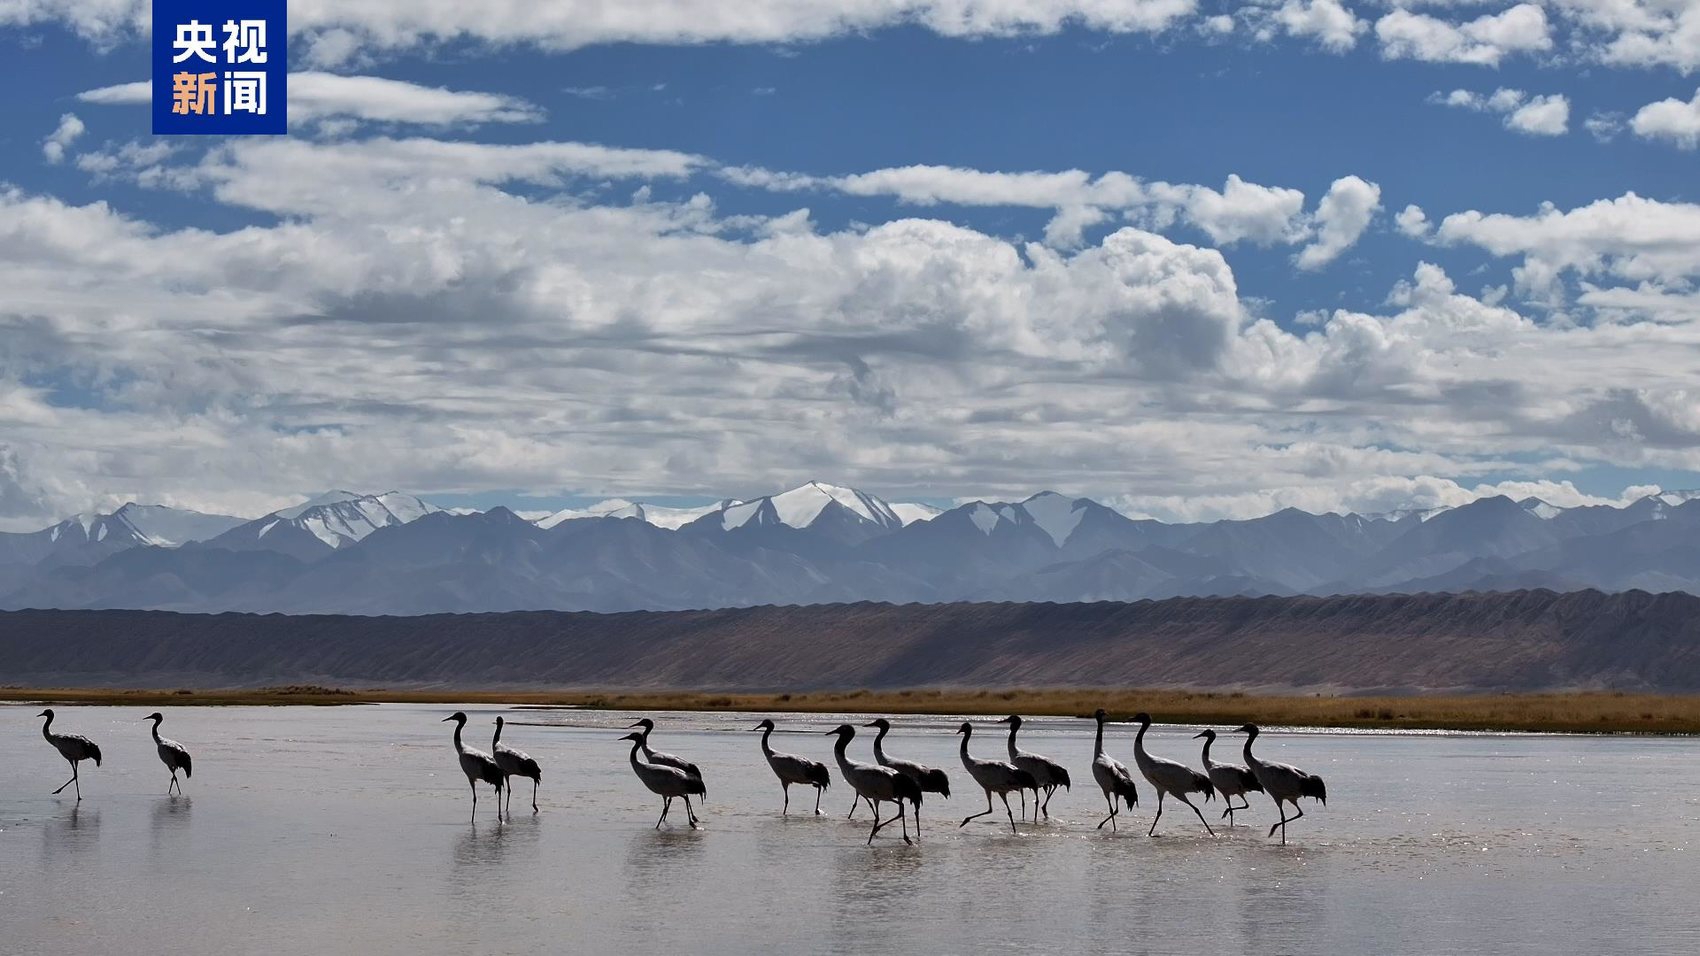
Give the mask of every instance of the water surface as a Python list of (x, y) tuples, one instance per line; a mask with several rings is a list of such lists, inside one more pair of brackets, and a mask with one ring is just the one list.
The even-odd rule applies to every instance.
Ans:
[[(519, 788), (513, 822), (498, 826), (488, 795), (474, 824), (441, 706), (170, 708), (162, 731), (192, 749), (197, 773), (173, 799), (139, 708), (61, 707), (54, 729), (88, 735), (104, 748), (104, 767), (83, 764), (83, 801), (48, 795), (69, 773), (40, 735), (36, 705), (0, 706), (0, 953), (546, 952), (673, 953), (829, 952), (1388, 953), (1698, 952), (1700, 744), (1689, 739), (1265, 732), (1258, 753), (1323, 774), (1331, 804), (1307, 803), (1285, 849), (1265, 836), (1273, 804), (1256, 794), (1239, 827), (1210, 839), (1185, 807), (1169, 803), (1155, 839), (1145, 837), (1154, 802), (1148, 788), (1117, 834), (1093, 829), (1105, 805), (1090, 777), (1091, 722), (1035, 718), (1022, 730), (1023, 745), (1068, 765), (1076, 785), (1051, 803), (1054, 820), (1010, 833), (1000, 811), (958, 830), (956, 822), (986, 805), (957, 762), (953, 719), (897, 718), (888, 749), (950, 770), (955, 795), (923, 806), (924, 841), (906, 848), (891, 827), (869, 849), (866, 810), (846, 822), (851, 792), (837, 779), (816, 818), (811, 791), (793, 787), (792, 816), (780, 818), (780, 789), (761, 758), (752, 715), (659, 714), (654, 745), (699, 763), (709, 783), (703, 830), (652, 828), (661, 807), (630, 772), (620, 728), (636, 715), (468, 706), (470, 738), (486, 749), (497, 712), (511, 720), (504, 738), (544, 764), (540, 814), (530, 814), (528, 782)], [(775, 747), (831, 762), (830, 716), (779, 714)], [(1153, 728), (1151, 751), (1197, 765), (1196, 728)], [(1131, 765), (1132, 727), (1112, 727), (1111, 752)], [(1002, 756), (995, 724), (974, 738), (976, 755)], [(870, 738), (859, 735), (851, 750), (867, 760)], [(1214, 825), (1222, 804), (1203, 804)]]

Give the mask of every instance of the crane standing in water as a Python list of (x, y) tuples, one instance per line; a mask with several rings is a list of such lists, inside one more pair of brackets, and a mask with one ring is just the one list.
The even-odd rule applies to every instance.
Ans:
[(835, 754), (841, 773), (848, 784), (873, 808), (875, 820), (867, 841), (870, 846), (874, 836), (894, 819), (879, 820), (879, 804), (888, 800), (897, 806), (896, 818), (902, 825), (904, 843), (914, 844), (907, 833), (906, 816), (902, 801), (908, 800), (918, 811), (923, 798), (921, 789), (912, 779), (892, 768), (850, 760), (846, 749), (857, 731), (849, 724), (843, 724), (825, 733), (838, 736)]
[(103, 756), (99, 747), (86, 737), (74, 734), (60, 734), (51, 732), (50, 727), (55, 717), (53, 709), (47, 709), (36, 716), (45, 718), (42, 730), (43, 737), (70, 763), (73, 773), (73, 777), (51, 793), (56, 795), (68, 786), (76, 786), (76, 799), (80, 802), (80, 781), (78, 771), (78, 762), (91, 758), (99, 768)]
[(174, 785), (180, 794), (183, 789), (176, 773), (181, 770), (185, 777), (192, 777), (192, 762), (190, 754), (184, 746), (176, 741), (160, 736), (159, 728), (163, 718), (162, 713), (156, 712), (143, 719), (153, 722), (152, 735), (160, 759), (171, 772), (171, 779), (168, 785), (168, 796)]
[(467, 778), (472, 794), (472, 822), (476, 823), (477, 783), (482, 782), (493, 785), (496, 791), (498, 806), (498, 822), (502, 817), (502, 799), (505, 779), (501, 770), (491, 756), (477, 749), (465, 746), (462, 740), (462, 731), (468, 719), (464, 712), (456, 712), (442, 721), (456, 723), (453, 740), (460, 766)]
[(508, 816), (511, 820), (511, 776), (520, 776), (534, 781), (533, 806), (534, 814), (538, 813), (537, 793), (540, 786), (541, 770), (537, 761), (524, 752), (500, 743), (504, 722), (502, 715), (495, 718), (495, 730), (492, 742), (492, 757), (503, 774), (504, 787), (507, 791)]
[(1109, 815), (1097, 825), (1098, 830), (1107, 822), (1116, 830), (1116, 819), (1119, 813), (1117, 802), (1118, 798), (1125, 801), (1129, 811), (1133, 810), (1138, 801), (1137, 790), (1131, 773), (1126, 766), (1106, 753), (1103, 747), (1104, 728), (1108, 718), (1107, 712), (1100, 707), (1093, 715), (1097, 725), (1094, 749), (1093, 774), (1108, 803)]
[[(1202, 758), (1206, 774), (1219, 793), (1223, 796), (1226, 807), (1222, 815), (1229, 820), (1230, 828), (1235, 825), (1233, 814), (1238, 810), (1249, 809), (1249, 802), (1245, 795), (1250, 791), (1262, 792), (1263, 788), (1254, 774), (1244, 767), (1214, 761), (1210, 756), (1211, 747), (1217, 736), (1214, 730), (1206, 729), (1194, 737), (1204, 739)], [(1234, 796), (1240, 797), (1242, 804), (1237, 807), (1231, 802)]]
[(987, 810), (965, 817), (959, 828), (976, 818), (993, 812), (991, 797), (996, 792), (1004, 802), (1012, 833), (1018, 833), (1013, 815), (1007, 800), (1007, 793), (1014, 790), (1038, 789), (1038, 785), (1032, 774), (1010, 763), (974, 758), (969, 753), (969, 742), (973, 728), (970, 722), (964, 721), (956, 732), (962, 736), (960, 748), (960, 758), (970, 776), (985, 792), (988, 803)]
[(817, 801), (814, 814), (821, 815), (820, 802), (822, 793), (830, 786), (831, 780), (827, 767), (823, 763), (792, 754), (774, 751), (770, 744), (770, 736), (776, 727), (772, 719), (765, 719), (750, 731), (762, 731), (761, 747), (768, 764), (781, 783), (784, 796), (782, 816), (788, 815), (789, 786), (793, 784), (812, 786), (817, 789)]
[[(1016, 736), (1024, 720), (1015, 714), (998, 721), (1009, 724), (1008, 751), (1011, 764), (1031, 774), (1036, 783), (1035, 794), (1034, 821), (1037, 822), (1041, 809), (1048, 820), (1048, 802), (1057, 787), (1070, 788), (1069, 772), (1058, 763), (1044, 756), (1018, 749)], [(1040, 789), (1045, 793), (1042, 807), (1039, 798)], [(1022, 797), (1025, 820), (1025, 791)]]
[[(895, 770), (913, 780), (922, 792), (933, 792), (941, 794), (945, 799), (949, 799), (950, 793), (949, 778), (943, 770), (888, 756), (883, 749), (883, 741), (891, 726), (890, 721), (882, 717), (863, 725), (878, 729), (873, 748), (877, 763)], [(918, 839), (920, 834), (919, 804), (915, 809)]]
[[(1260, 731), (1255, 724), (1245, 724), (1236, 731), (1248, 734), (1243, 753), (1249, 769), (1262, 787), (1277, 804), (1280, 820), (1270, 828), (1269, 837), (1280, 829), (1283, 847), (1286, 843), (1285, 828), (1286, 824), (1305, 816), (1297, 801), (1302, 797), (1313, 797), (1326, 806), (1326, 787), (1322, 778), (1287, 764), (1263, 761), (1253, 756), (1252, 746)], [(1293, 817), (1286, 817), (1282, 802), (1290, 802), (1296, 811)]]
[(1135, 755), (1138, 768), (1159, 795), (1159, 804), (1148, 835), (1153, 835), (1162, 811), (1165, 795), (1173, 795), (1193, 810), (1210, 835), (1215, 836), (1213, 831), (1196, 806), (1188, 799), (1187, 794), (1194, 792), (1204, 793), (1206, 801), (1214, 797), (1214, 786), (1208, 777), (1180, 763), (1148, 754), (1144, 745), (1144, 736), (1153, 721), (1148, 714), (1141, 712), (1132, 718), (1141, 725), (1135, 741)]
[(639, 752), (644, 749), (644, 733), (625, 734), (621, 739), (633, 741), (630, 762), (635, 773), (643, 784), (652, 792), (664, 797), (664, 806), (655, 828), (659, 829), (666, 819), (673, 799), (683, 797), (686, 806), (689, 825), (693, 830), (699, 828), (699, 819), (695, 816), (690, 799), (692, 794), (705, 795), (706, 789), (700, 775), (694, 776), (676, 767), (639, 760)]

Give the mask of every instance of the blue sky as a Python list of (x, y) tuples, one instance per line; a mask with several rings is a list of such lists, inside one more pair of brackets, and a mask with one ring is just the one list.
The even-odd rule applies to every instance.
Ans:
[(45, 0), (0, 13), (0, 75), (16, 94), (0, 102), (0, 242), (21, 280), (0, 301), (0, 528), (135, 498), (254, 514), (324, 487), (401, 488), (446, 502), (560, 504), (618, 494), (672, 501), (769, 492), (816, 477), (898, 498), (1018, 497), (1050, 487), (1166, 518), (1437, 505), (1503, 491), (1577, 504), (1700, 484), (1700, 297), (1700, 208), (1693, 205), (1700, 118), (1700, 14), (1693, 3), (1340, 4), (1332, 0), (1197, 6), (1182, 0), (1046, 0), (1014, 24), (983, 3), (840, 4), (631, 6), (627, 19), (563, 3), (530, 18), (371, 4), (293, 15), (291, 135), (285, 140), (152, 137), (134, 85), (148, 76), (145, 4), (84, 9)]

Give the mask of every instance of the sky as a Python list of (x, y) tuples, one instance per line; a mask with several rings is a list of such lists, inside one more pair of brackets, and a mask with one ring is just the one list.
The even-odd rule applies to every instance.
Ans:
[(1373, 512), (1453, 504), (1496, 493), (1581, 505), (1700, 485), (1700, 0), (1554, 0), (1550, 3), (1124, 0), (790, 0), (437, 4), (359, 0), (290, 2), (290, 134), (284, 137), (155, 137), (149, 134), (147, 3), (9, 0), (0, 9), (0, 324), (0, 530), (24, 530), (131, 500), (256, 516), (327, 488), (412, 491), (440, 504), (562, 506), (614, 495), (672, 502), (755, 496), (820, 478), (899, 500), (1011, 499), (1049, 488), (1166, 520), (1256, 516), (1282, 507)]

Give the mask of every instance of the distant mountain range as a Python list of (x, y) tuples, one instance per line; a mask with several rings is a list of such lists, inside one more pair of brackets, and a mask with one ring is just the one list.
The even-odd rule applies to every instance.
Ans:
[(1133, 601), (1174, 597), (1593, 589), (1700, 592), (1700, 493), (1650, 495), (1624, 507), (1559, 508), (1538, 499), (1485, 498), (1457, 508), (1381, 515), (1311, 514), (1290, 508), (1256, 519), (1174, 524), (1128, 517), (1093, 500), (1042, 492), (1019, 502), (972, 502), (944, 511), (920, 504), (890, 503), (864, 491), (812, 482), (778, 494), (696, 508), (663, 507), (618, 498), (584, 509), (524, 517), (501, 506), (484, 512), (447, 511), (400, 492), (366, 495), (337, 491), (254, 520), (129, 503), (112, 514), (81, 515), (36, 532), (0, 535), (0, 608), (97, 608), (393, 615), (508, 610), (661, 610), (870, 601), (901, 603)]

